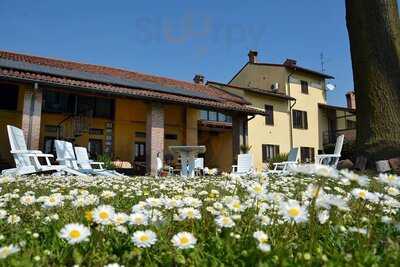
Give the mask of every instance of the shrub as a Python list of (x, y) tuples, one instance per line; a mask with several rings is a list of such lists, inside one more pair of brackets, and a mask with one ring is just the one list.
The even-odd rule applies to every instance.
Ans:
[(269, 160), (269, 168), (271, 169), (275, 168), (274, 167), (273, 163), (277, 163), (287, 161), (288, 159), (288, 155), (290, 154), (286, 153), (281, 153), (277, 155)]
[(110, 170), (114, 170), (116, 167), (111, 158), (109, 155), (103, 154), (104, 155), (99, 155), (97, 158), (97, 159), (99, 162), (103, 162), (104, 164), (103, 168)]

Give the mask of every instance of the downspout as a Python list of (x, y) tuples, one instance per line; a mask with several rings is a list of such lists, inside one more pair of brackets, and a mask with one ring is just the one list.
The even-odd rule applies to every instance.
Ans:
[[(289, 99), (290, 106), (289, 109), (289, 118), (290, 140), (290, 149), (294, 148), (293, 147), (293, 132), (292, 113), (292, 109), (295, 105), (296, 103), (296, 99), (295, 99), (293, 104), (292, 105)], [(294, 74), (295, 69), (288, 75), (287, 79), (288, 87), (288, 95), (291, 96), (290, 87), (290, 79), (293, 74)]]

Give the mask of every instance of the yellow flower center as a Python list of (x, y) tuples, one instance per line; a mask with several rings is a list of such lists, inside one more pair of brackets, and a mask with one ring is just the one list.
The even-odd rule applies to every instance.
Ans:
[(296, 207), (292, 207), (294, 208), (290, 208), (288, 211), (289, 216), (291, 217), (295, 217), (299, 216), (300, 212), (300, 209)]
[(180, 243), (183, 245), (187, 245), (189, 242), (190, 241), (188, 237), (184, 236), (183, 235), (180, 239)]
[(359, 193), (359, 197), (363, 199), (367, 198), (366, 197), (366, 192), (364, 191), (360, 191)]
[(262, 191), (262, 187), (260, 185), (256, 185), (254, 189), (255, 192), (257, 193), (261, 193)]
[(235, 209), (240, 209), (241, 205), (240, 202), (235, 202), (233, 206)]
[(99, 217), (103, 220), (107, 220), (109, 217), (109, 215), (107, 211), (102, 211), (99, 213)]
[(396, 177), (395, 175), (388, 175), (388, 180), (391, 181), (395, 181)]
[(150, 239), (148, 235), (144, 235), (140, 236), (139, 240), (142, 242), (146, 242), (147, 241)]
[(72, 230), (69, 234), (69, 235), (72, 239), (76, 239), (80, 237), (81, 233), (77, 230)]
[(222, 221), (224, 225), (225, 224), (229, 224), (230, 223), (230, 219), (228, 217), (224, 217)]
[(190, 209), (187, 213), (187, 217), (189, 218), (193, 218), (194, 216), (194, 212), (191, 210)]
[(134, 219), (135, 223), (139, 224), (143, 222), (143, 219), (141, 217), (137, 217)]

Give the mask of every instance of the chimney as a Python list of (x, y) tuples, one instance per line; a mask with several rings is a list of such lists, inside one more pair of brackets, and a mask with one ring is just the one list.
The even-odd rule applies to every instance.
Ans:
[(282, 64), (286, 66), (292, 67), (297, 65), (297, 61), (293, 59), (286, 59), (284, 63)]
[(351, 109), (356, 109), (356, 105), (355, 92), (353, 91), (349, 91), (346, 95), (347, 107)]
[(249, 62), (252, 63), (257, 63), (257, 60), (258, 52), (254, 50), (250, 50), (248, 54)]
[(194, 83), (199, 84), (204, 84), (204, 76), (200, 74), (196, 74), (193, 79)]

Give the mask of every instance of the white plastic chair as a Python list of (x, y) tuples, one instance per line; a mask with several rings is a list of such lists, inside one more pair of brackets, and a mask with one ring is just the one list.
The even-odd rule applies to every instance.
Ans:
[(335, 147), (334, 154), (326, 154), (316, 155), (315, 158), (315, 163), (321, 165), (327, 165), (336, 168), (338, 163), (341, 156), (341, 153), (344, 141), (344, 135), (339, 135), (341, 136), (338, 136)]
[[(59, 172), (63, 172), (75, 175), (82, 176), (86, 176), (86, 175), (77, 171), (72, 169), (65, 165), (52, 165), (49, 159), (54, 156), (51, 154), (45, 154), (38, 150), (28, 150), (26, 144), (24, 135), (22, 130), (16, 127), (7, 124), (7, 130), (9, 138), (11, 150), (16, 166), (16, 168), (3, 170), (1, 174), (8, 175), (24, 175), (45, 172), (52, 171)], [(46, 162), (46, 165), (42, 165), (39, 160), (39, 158), (45, 158)]]
[[(156, 160), (157, 165), (157, 169), (156, 176), (159, 176), (163, 170), (164, 169), (164, 165), (163, 162), (160, 157), (157, 157)], [(168, 167), (168, 175), (171, 176), (174, 174), (174, 170), (173, 167), (169, 166)]]
[[(94, 175), (109, 176), (113, 177), (118, 176), (126, 176), (124, 175), (112, 170), (107, 170), (103, 168), (104, 163), (102, 162), (96, 162), (92, 160), (90, 160), (87, 151), (88, 150), (84, 147), (75, 147), (75, 151), (77, 163), (81, 171), (83, 171)], [(95, 169), (94, 169), (91, 165), (96, 165), (99, 167)]]
[(56, 151), (57, 158), (56, 161), (58, 162), (62, 165), (64, 165), (76, 170), (79, 170), (79, 166), (78, 166), (73, 146), (71, 142), (59, 140), (55, 140), (54, 143)]
[(274, 173), (279, 174), (288, 172), (290, 168), (296, 166), (298, 163), (299, 152), (299, 148), (298, 147), (296, 148), (292, 148), (289, 153), (288, 158), (288, 160), (284, 162), (274, 163), (273, 162), (274, 168), (273, 170), (269, 170), (268, 173)]
[(252, 171), (252, 155), (250, 154), (239, 154), (238, 157), (237, 165), (232, 165), (232, 173), (237, 174), (244, 174), (248, 173)]
[(204, 169), (204, 158), (195, 158), (194, 164), (195, 174), (196, 176), (200, 176), (202, 173)]

